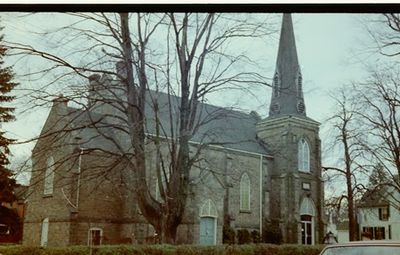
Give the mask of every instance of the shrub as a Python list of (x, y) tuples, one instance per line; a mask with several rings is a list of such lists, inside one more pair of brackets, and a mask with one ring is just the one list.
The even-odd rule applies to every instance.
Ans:
[[(187, 245), (179, 245), (175, 246), (171, 245), (107, 245), (96, 247), (96, 252), (92, 255), (256, 255), (318, 255), (323, 247), (322, 245), (316, 246), (292, 245), (258, 244), (246, 244), (242, 245), (225, 245), (209, 246)], [(33, 247), (17, 245), (11, 246), (0, 246), (0, 253), (4, 255), (89, 255), (89, 247), (85, 246), (55, 247), (44, 248), (38, 247)], [(246, 231), (242, 229), (241, 233), (245, 233)], [(250, 237), (250, 233), (247, 231), (249, 237)]]
[(279, 255), (318, 255), (322, 249), (323, 247), (324, 246), (319, 246), (299, 245), (293, 245), (285, 244), (287, 245), (282, 245), (278, 247), (280, 248)]
[(281, 230), (278, 223), (273, 223), (269, 224), (266, 224), (265, 228), (264, 226), (263, 236), (263, 240), (265, 243), (280, 244), (282, 243), (283, 239)]
[(143, 254), (150, 255), (172, 255), (176, 254), (176, 246), (164, 244), (159, 244), (157, 245), (140, 245), (139, 247)]
[(257, 244), (255, 248), (255, 254), (260, 255), (282, 255), (279, 253), (280, 249), (279, 248), (280, 246), (272, 244)]
[(4, 255), (18, 255), (22, 254), (27, 255), (85, 255), (89, 254), (89, 248), (86, 246), (81, 246), (59, 247), (53, 247), (49, 248), (35, 247), (15, 245), (15, 246), (0, 247), (0, 253)]
[(255, 243), (260, 243), (261, 241), (260, 232), (256, 230), (254, 230), (251, 232), (252, 242)]
[[(238, 255), (251, 255), (256, 254), (255, 251), (255, 245), (249, 244), (245, 244), (247, 245), (241, 245), (237, 247), (239, 248), (236, 253)], [(249, 235), (250, 239), (251, 239), (250, 233), (248, 231)]]
[(223, 228), (223, 238), (222, 242), (225, 244), (233, 244), (235, 243), (235, 239), (236, 235), (235, 232), (232, 227), (228, 226), (229, 225), (224, 225)]
[(248, 230), (246, 229), (242, 229), (238, 230), (237, 234), (238, 240), (238, 244), (246, 244), (251, 243), (251, 236)]

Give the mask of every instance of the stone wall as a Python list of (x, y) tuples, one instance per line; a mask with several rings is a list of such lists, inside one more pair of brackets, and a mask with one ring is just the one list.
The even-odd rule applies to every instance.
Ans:
[[(322, 215), (323, 217), (323, 183), (321, 179), (321, 157), (320, 140), (318, 134), (320, 124), (310, 119), (287, 116), (281, 118), (267, 119), (257, 125), (259, 137), (265, 141), (267, 141), (274, 156), (274, 160), (271, 172), (271, 185), (273, 189), (270, 194), (270, 210), (271, 220), (280, 222), (283, 234), (284, 242), (295, 243), (301, 243), (300, 205), (304, 197), (309, 197), (315, 203), (315, 223), (314, 225), (315, 241), (319, 242), (323, 228)], [(310, 173), (305, 173), (298, 171), (298, 144), (301, 138), (305, 138), (309, 145), (310, 151)]]
[[(64, 101), (55, 100), (53, 107), (46, 121), (42, 134), (43, 138), (39, 139), (32, 153), (32, 175), (27, 197), (27, 204), (24, 222), (24, 228), (23, 243), (27, 245), (40, 245), (41, 228), (42, 222), (45, 218), (49, 218), (49, 245), (54, 244), (64, 245), (68, 243), (68, 230), (70, 213), (71, 207), (68, 201), (69, 190), (71, 189), (71, 182), (75, 165), (72, 160), (68, 156), (72, 154), (72, 148), (65, 143), (69, 138), (67, 134), (63, 131), (67, 125), (64, 118), (65, 114), (66, 102)], [(54, 168), (53, 191), (51, 194), (44, 194), (44, 182), (47, 163), (51, 156), (54, 160)], [(56, 233), (60, 230), (60, 236)], [(61, 132), (52, 133), (57, 130)]]
[[(80, 157), (78, 147), (73, 145), (74, 134), (67, 134), (54, 140), (51, 136), (40, 140), (34, 150), (32, 182), (25, 226), (24, 244), (40, 245), (40, 238), (31, 238), (32, 233), (40, 233), (42, 220), (48, 216), (50, 224), (49, 232), (59, 229), (62, 236), (49, 234), (48, 245), (87, 244), (89, 227), (97, 227), (103, 229), (104, 243), (130, 242), (135, 243), (153, 242), (154, 230), (140, 214), (135, 198), (132, 182), (133, 175), (120, 158), (84, 147)], [(260, 216), (270, 214), (260, 209), (267, 208), (266, 199), (262, 196), (266, 190), (274, 190), (269, 185), (265, 159), (258, 154), (226, 149), (219, 146), (209, 146), (200, 153), (199, 160), (191, 170), (190, 181), (190, 192), (182, 224), (178, 229), (177, 242), (182, 243), (199, 243), (200, 210), (203, 204), (210, 199), (216, 209), (217, 234), (216, 232), (217, 243), (222, 243), (222, 228), (226, 219), (234, 229), (259, 230), (262, 220)], [(56, 162), (63, 162), (57, 167), (53, 195), (43, 196), (43, 181), (47, 158), (52, 155)], [(249, 175), (251, 186), (251, 209), (245, 212), (240, 210), (240, 179), (245, 172)], [(53, 107), (43, 130), (50, 130), (55, 127), (61, 128), (68, 125), (58, 118), (65, 113), (66, 102), (57, 102)], [(154, 196), (156, 192), (155, 163), (155, 147), (149, 143), (147, 149), (148, 181), (151, 192)], [(168, 147), (165, 140), (161, 150), (168, 165)], [(194, 154), (199, 145), (191, 144), (191, 150)]]

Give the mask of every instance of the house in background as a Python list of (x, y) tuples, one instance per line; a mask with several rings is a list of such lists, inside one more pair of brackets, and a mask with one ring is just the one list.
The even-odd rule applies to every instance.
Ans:
[[(200, 120), (205, 123), (192, 138), (190, 148), (194, 149), (203, 144), (208, 144), (201, 152), (201, 160), (191, 171), (189, 196), (182, 222), (178, 229), (177, 243), (211, 244), (221, 243), (223, 226), (228, 225), (235, 230), (245, 229), (262, 233), (265, 226), (273, 224), (281, 231), (284, 243), (314, 244), (322, 242), (325, 235), (323, 215), (323, 183), (321, 177), (321, 142), (319, 138), (319, 123), (307, 117), (303, 92), (302, 76), (298, 60), (291, 15), (284, 13), (268, 118), (262, 119), (257, 114), (241, 112), (201, 103), (199, 107), (203, 114)], [(32, 154), (33, 168), (29, 200), (24, 225), (24, 245), (58, 246), (71, 245), (130, 243), (143, 243), (156, 235), (153, 228), (144, 219), (137, 204), (131, 175), (128, 170), (126, 160), (122, 160), (118, 153), (121, 149), (127, 151), (131, 149), (129, 135), (120, 131), (126, 120), (123, 115), (119, 116), (115, 109), (126, 97), (125, 88), (109, 75), (94, 75), (89, 78), (90, 87), (88, 104), (80, 109), (69, 106), (67, 98), (61, 97), (54, 99), (52, 107)], [(149, 90), (147, 94), (148, 103), (156, 97), (159, 111), (156, 116), (154, 107), (148, 106), (145, 111), (148, 144), (146, 148), (149, 170), (154, 172), (157, 167), (157, 155), (153, 138), (156, 137), (156, 118), (166, 127), (173, 122), (177, 112), (180, 98), (170, 95)], [(156, 174), (149, 174), (146, 180), (155, 199), (160, 199)], [(167, 128), (165, 137), (161, 137), (161, 155), (168, 159), (166, 139), (169, 137)], [(218, 116), (211, 121), (206, 120), (213, 116)]]
[(336, 227), (337, 233), (337, 237), (338, 243), (342, 243), (349, 242), (349, 223), (348, 219), (344, 219), (339, 222), (338, 222)]
[(28, 186), (19, 185), (14, 189), (14, 193), (16, 197), (15, 201), (11, 203), (2, 203), (0, 207), (0, 243), (21, 243), (23, 234), (23, 223), (25, 215), (26, 205), (26, 201)]
[(366, 192), (357, 206), (358, 208), (358, 216), (360, 239), (363, 240), (400, 240), (400, 213), (399, 209), (400, 203), (400, 195), (398, 190), (390, 186), (383, 186), (373, 191)]

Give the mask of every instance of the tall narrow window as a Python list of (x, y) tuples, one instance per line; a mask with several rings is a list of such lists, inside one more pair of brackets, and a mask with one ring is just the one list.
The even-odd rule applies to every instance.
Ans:
[(41, 238), (41, 245), (42, 247), (46, 247), (48, 243), (48, 236), (49, 224), (49, 220), (50, 219), (46, 218), (42, 221)]
[(275, 96), (280, 96), (280, 94), (281, 86), (278, 72), (276, 72), (274, 78), (274, 88)]
[(297, 93), (299, 97), (301, 96), (302, 92), (302, 76), (300, 72), (298, 73), (297, 82)]
[(250, 179), (247, 173), (244, 173), (241, 178), (240, 183), (240, 210), (243, 211), (250, 211)]
[(298, 165), (299, 171), (304, 172), (310, 172), (310, 153), (309, 146), (307, 142), (303, 137), (302, 139), (300, 139), (298, 146)]
[(51, 157), (47, 160), (47, 164), (44, 179), (44, 195), (51, 195), (53, 192), (54, 171), (54, 161), (53, 157)]

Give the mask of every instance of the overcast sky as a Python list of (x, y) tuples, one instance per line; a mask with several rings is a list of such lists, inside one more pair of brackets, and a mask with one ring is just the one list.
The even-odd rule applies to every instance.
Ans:
[[(364, 64), (359, 61), (365, 59), (366, 54), (362, 54), (368, 41), (365, 30), (359, 20), (367, 16), (360, 14), (300, 14), (294, 13), (293, 18), (298, 56), (302, 71), (304, 84), (304, 92), (307, 115), (312, 118), (322, 123), (321, 137), (324, 142), (326, 136), (324, 121), (329, 115), (333, 106), (332, 101), (328, 95), (329, 91), (353, 81), (362, 80), (366, 75)], [(25, 19), (21, 18), (21, 13), (1, 13), (1, 23), (5, 27), (3, 31), (8, 41), (20, 41), (36, 43), (40, 43), (40, 36), (27, 32), (38, 28), (42, 29), (46, 26), (57, 26), (57, 15), (52, 16), (55, 20), (45, 20), (41, 17)], [(9, 135), (21, 140), (29, 139), (38, 135), (43, 125), (49, 109), (44, 108), (40, 110), (31, 111), (22, 114), (18, 113), (16, 122), (3, 125)], [(277, 33), (272, 40), (265, 44), (263, 48), (257, 49), (257, 53), (266, 57), (265, 76), (272, 77), (275, 67), (279, 33)], [(259, 94), (256, 100), (241, 108), (245, 109), (253, 109), (263, 116), (267, 115), (271, 89), (266, 88), (264, 92)], [(13, 147), (13, 154), (18, 157), (28, 157), (35, 143), (30, 143)], [(225, 105), (216, 99), (212, 104)], [(18, 70), (14, 71), (19, 74)]]

